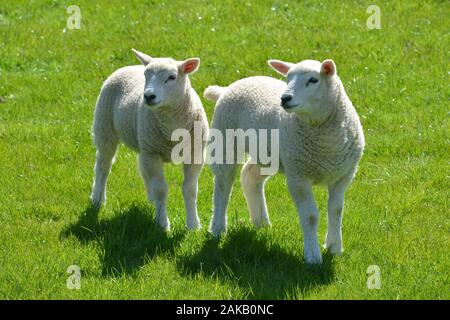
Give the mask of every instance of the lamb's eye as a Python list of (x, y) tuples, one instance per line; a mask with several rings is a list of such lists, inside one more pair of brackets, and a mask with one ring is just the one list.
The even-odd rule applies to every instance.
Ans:
[(176, 78), (176, 76), (175, 75), (171, 75), (167, 78), (166, 83), (169, 81), (177, 79)]
[(318, 81), (318, 79), (313, 77), (312, 77), (309, 79), (308, 80), (306, 84), (307, 87), (310, 83), (317, 83)]

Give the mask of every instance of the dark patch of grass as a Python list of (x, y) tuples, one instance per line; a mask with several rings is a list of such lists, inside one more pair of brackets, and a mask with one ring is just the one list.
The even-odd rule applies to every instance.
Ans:
[(334, 276), (333, 261), (331, 255), (325, 254), (322, 266), (307, 265), (300, 256), (292, 254), (276, 244), (270, 244), (271, 240), (264, 235), (259, 234), (254, 230), (241, 227), (230, 230), (226, 237), (225, 243), (221, 246), (219, 241), (210, 236), (204, 240), (201, 250), (193, 254), (180, 257), (177, 262), (182, 274), (191, 276), (197, 274), (207, 277), (217, 277), (223, 282), (234, 282), (247, 294), (246, 299), (281, 299), (295, 296), (298, 289), (304, 295), (316, 287), (330, 284), (333, 280)]
[(168, 233), (162, 230), (160, 226), (156, 224), (154, 217), (150, 213), (150, 209), (133, 204), (133, 205), (116, 213), (113, 218), (106, 220), (99, 220), (99, 210), (89, 206), (82, 212), (78, 221), (68, 227), (62, 232), (61, 236), (64, 237), (71, 235), (75, 236), (81, 242), (85, 244), (92, 241), (96, 241), (100, 244), (102, 255), (101, 259), (102, 265), (102, 274), (105, 276), (117, 276), (124, 273), (132, 275), (137, 269), (156, 256), (160, 254), (173, 254), (177, 246), (179, 246), (185, 235), (185, 231), (174, 232)]

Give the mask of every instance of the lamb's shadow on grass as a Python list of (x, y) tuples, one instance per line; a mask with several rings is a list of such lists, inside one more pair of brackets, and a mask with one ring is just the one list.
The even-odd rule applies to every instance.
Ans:
[(201, 249), (192, 255), (177, 258), (178, 266), (182, 274), (189, 276), (195, 275), (213, 279), (217, 277), (220, 282), (227, 282), (240, 287), (243, 291), (245, 299), (273, 299), (300, 298), (318, 286), (325, 286), (331, 283), (334, 277), (334, 266), (332, 256), (326, 252), (323, 257), (323, 264), (319, 266), (313, 266), (306, 264), (301, 256), (288, 252), (276, 244), (271, 244), (271, 236), (258, 233), (251, 229), (240, 227), (229, 232), (222, 243), (208, 236)]
[(75, 236), (81, 243), (86, 244), (90, 242), (98, 242), (101, 248), (102, 276), (117, 276), (121, 274), (132, 274), (156, 256), (162, 254), (173, 254), (175, 250), (181, 243), (185, 235), (184, 231), (173, 231), (169, 233), (164, 232), (160, 226), (156, 224), (154, 216), (149, 207), (133, 205), (125, 209), (122, 209), (118, 212), (114, 212), (114, 216), (109, 219), (99, 220), (99, 212), (96, 208), (88, 207), (82, 212), (78, 221), (68, 227), (62, 232), (61, 237)]

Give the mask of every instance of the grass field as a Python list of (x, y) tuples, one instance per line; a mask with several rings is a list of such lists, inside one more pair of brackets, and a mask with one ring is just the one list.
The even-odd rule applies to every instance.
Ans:
[[(250, 299), (254, 298), (297, 299), (450, 299), (449, 125), (450, 29), (450, 4), (446, 1), (376, 1), (381, 11), (381, 30), (367, 29), (368, 8), (372, 1), (148, 1), (134, 1), (131, 5), (121, 1), (20, 1), (2, 0), (0, 6), (0, 297), (6, 299)], [(227, 85), (240, 78), (256, 75), (278, 76), (267, 66), (266, 60), (273, 58), (289, 61), (334, 59), (340, 76), (363, 124), (367, 145), (357, 177), (347, 193), (344, 220), (344, 256), (335, 258), (326, 255), (321, 269), (308, 267), (303, 261), (303, 240), (294, 206), (287, 192), (284, 176), (279, 175), (267, 182), (266, 193), (273, 228), (254, 231), (250, 223), (244, 198), (237, 179), (229, 210), (229, 233), (219, 241), (213, 240), (205, 230), (211, 216), (213, 180), (209, 167), (203, 171), (200, 179), (199, 208), (203, 231), (187, 233), (181, 191), (182, 169), (168, 164), (166, 174), (170, 187), (168, 208), (173, 230), (165, 235), (154, 223), (154, 207), (147, 202), (143, 184), (137, 173), (136, 154), (122, 146), (109, 180), (107, 205), (97, 214), (88, 208), (95, 154), (90, 132), (94, 105), (102, 83), (116, 68), (137, 63), (131, 51), (132, 46), (153, 56), (170, 56), (179, 60), (194, 56), (202, 57), (201, 69), (190, 79), (199, 94), (210, 84)], [(65, 30), (68, 17), (66, 6), (77, 4), (81, 10), (81, 30)], [(317, 188), (316, 197), (321, 213), (319, 236), (323, 242), (326, 226), (326, 192)], [(69, 290), (66, 285), (70, 264), (81, 267), (81, 290)], [(370, 290), (366, 285), (369, 265), (380, 266), (382, 287)], [(205, 100), (204, 105), (210, 120), (214, 106)]]

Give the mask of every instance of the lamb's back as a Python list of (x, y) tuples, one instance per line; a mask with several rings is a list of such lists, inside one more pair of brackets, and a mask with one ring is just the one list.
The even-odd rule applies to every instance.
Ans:
[(113, 123), (115, 131), (119, 134), (120, 140), (133, 149), (138, 150), (137, 131), (137, 117), (138, 109), (142, 103), (145, 80), (144, 71), (145, 67), (141, 65), (122, 67), (115, 71), (105, 82), (102, 91), (106, 91), (109, 96), (110, 105), (113, 115)]
[(241, 79), (231, 84), (217, 102), (212, 125), (213, 128), (223, 129), (228, 128), (240, 128), (244, 130), (250, 129), (271, 128), (277, 127), (277, 123), (284, 113), (280, 104), (280, 98), (286, 87), (286, 83), (282, 81), (269, 77), (258, 76)]

